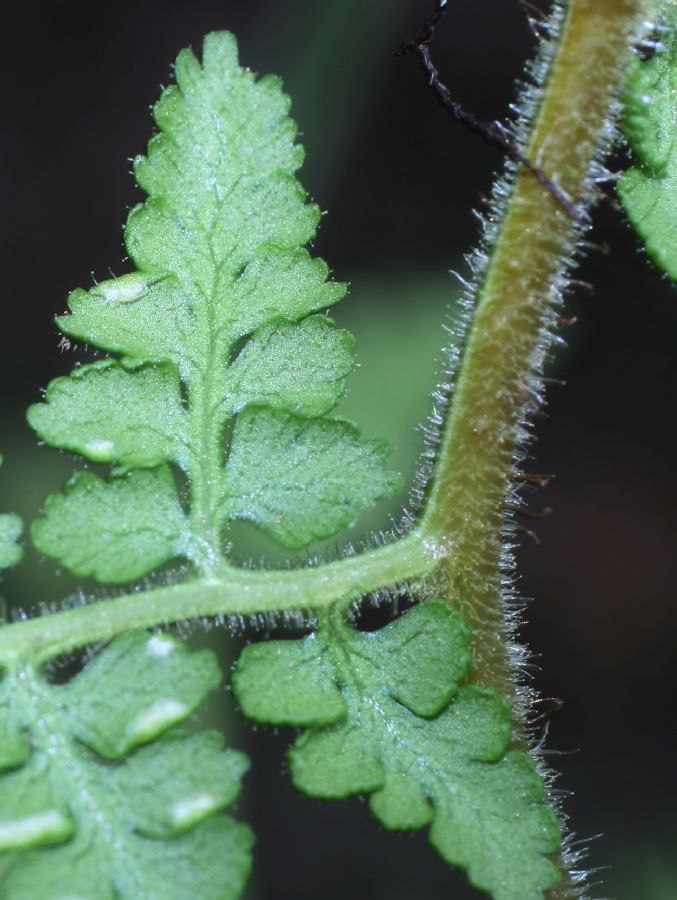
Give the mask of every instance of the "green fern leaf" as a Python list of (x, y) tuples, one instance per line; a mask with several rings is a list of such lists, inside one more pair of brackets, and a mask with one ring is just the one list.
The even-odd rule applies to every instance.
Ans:
[[(186, 557), (202, 572), (214, 571), (223, 561), (224, 532), (231, 519), (252, 521), (292, 550), (329, 536), (351, 522), (360, 511), (399, 488), (399, 477), (384, 470), (386, 451), (382, 442), (360, 440), (354, 425), (326, 416), (343, 395), (345, 378), (354, 365), (353, 338), (316, 313), (341, 300), (345, 287), (328, 281), (325, 263), (311, 259), (303, 247), (314, 235), (320, 214), (293, 176), (304, 158), (278, 79), (258, 79), (238, 66), (235, 39), (223, 32), (205, 38), (202, 64), (187, 50), (176, 61), (176, 85), (165, 89), (153, 112), (160, 130), (135, 164), (136, 179), (149, 197), (129, 215), (125, 236), (128, 252), (139, 271), (72, 293), (68, 302), (70, 313), (56, 320), (64, 334), (121, 356), (83, 367), (49, 385), (44, 402), (31, 408), (28, 419), (44, 441), (114, 467), (109, 480), (77, 475), (63, 494), (50, 499), (31, 533), (38, 548), (77, 574), (112, 582), (135, 579), (174, 557)], [(184, 472), (189, 496), (181, 499), (169, 466)], [(235, 420), (227, 452), (227, 428)]]
[(123, 582), (144, 575), (148, 570), (187, 550), (187, 525), (177, 497), (174, 479), (168, 467), (164, 466), (155, 469), (136, 471), (123, 478), (115, 478), (107, 482), (89, 472), (76, 473), (66, 484), (64, 493), (49, 495), (42, 516), (33, 523), (32, 536), (35, 543), (44, 553), (58, 557), (63, 565), (76, 575), (93, 577), (102, 582)]
[(338, 612), (332, 614), (318, 631), (304, 639), (253, 644), (242, 652), (232, 684), (245, 714), (259, 722), (306, 727), (289, 752), (289, 763), (295, 786), (310, 795), (331, 800), (369, 792), (372, 812), (390, 829), (414, 829), (430, 824), (430, 841), (449, 863), (466, 868), (473, 884), (500, 900), (534, 900), (558, 883), (559, 872), (546, 855), (557, 852), (561, 836), (555, 814), (544, 802), (544, 785), (527, 754), (506, 751), (512, 735), (508, 703), (496, 693), (465, 683), (470, 663), (469, 632), (459, 614), (442, 601), (427, 601), (376, 633), (362, 633), (347, 626)]
[(221, 813), (238, 796), (240, 779), (249, 764), (243, 754), (224, 749), (222, 736), (209, 730), (188, 735), (178, 730), (221, 679), (214, 655), (207, 651), (187, 653), (182, 644), (168, 636), (131, 633), (116, 639), (65, 686), (51, 685), (29, 667), (5, 672), (0, 687), (0, 849), (11, 855), (0, 880), (0, 893), (4, 900), (58, 900), (69, 897), (183, 900), (190, 896), (218, 900), (238, 897), (249, 872), (250, 830)]
[(233, 445), (227, 467), (229, 495), (226, 499), (226, 507), (234, 517), (253, 521), (291, 548), (301, 548), (315, 539), (329, 536), (351, 521), (355, 511), (378, 487), (389, 448), (381, 441), (362, 442), (354, 425), (344, 420), (322, 418), (309, 422), (291, 414), (251, 408), (240, 415), (234, 430)]
[[(13, 566), (22, 558), (22, 549), (17, 543), (22, 531), (22, 523), (18, 516), (10, 514), (0, 514), (0, 570)], [(3, 457), (0, 453), (0, 466), (2, 466)]]
[(645, 61), (633, 60), (625, 102), (624, 131), (639, 163), (624, 174), (618, 185), (620, 199), (635, 230), (641, 238), (651, 259), (673, 279), (677, 281), (677, 217), (675, 213), (677, 202), (677, 148), (675, 141), (677, 130), (677, 4), (671, 3), (665, 5), (669, 20), (662, 31), (660, 46), (653, 57)]

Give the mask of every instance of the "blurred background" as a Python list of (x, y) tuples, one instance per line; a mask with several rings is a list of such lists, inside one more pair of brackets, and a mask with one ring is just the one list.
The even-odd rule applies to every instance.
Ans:
[[(458, 289), (449, 269), (464, 271), (462, 257), (478, 240), (471, 209), (479, 207), (502, 160), (498, 151), (448, 121), (426, 89), (415, 60), (394, 57), (399, 41), (416, 36), (431, 7), (429, 0), (179, 0), (14, 3), (3, 12), (5, 40), (0, 58), (3, 134), (0, 149), (3, 309), (0, 509), (33, 518), (42, 502), (78, 465), (75, 459), (36, 445), (23, 414), (52, 376), (64, 374), (86, 353), (61, 353), (52, 323), (70, 290), (128, 270), (120, 235), (127, 209), (139, 200), (125, 161), (143, 150), (151, 131), (148, 108), (170, 77), (169, 64), (183, 45), (199, 49), (203, 33), (227, 27), (238, 35), (243, 65), (283, 76), (308, 155), (300, 179), (326, 214), (314, 249), (352, 289), (335, 318), (357, 335), (359, 364), (342, 412), (359, 420), (368, 436), (387, 435), (396, 447), (393, 462), (411, 481), (422, 440), (415, 426), (424, 420), (446, 338), (441, 326)], [(529, 499), (532, 508), (554, 507), (552, 517), (533, 524), (541, 544), (525, 539), (519, 553), (519, 589), (531, 602), (523, 635), (536, 655), (535, 684), (545, 697), (562, 697), (565, 706), (550, 721), (549, 747), (565, 753), (552, 761), (562, 773), (560, 786), (575, 792), (566, 804), (572, 827), (582, 839), (603, 833), (591, 846), (590, 865), (604, 869), (595, 895), (637, 900), (677, 898), (674, 731), (675, 523), (677, 484), (674, 467), (677, 309), (675, 291), (644, 261), (607, 188), (597, 210), (593, 249), (577, 276), (595, 286), (570, 296), (566, 314), (579, 317), (549, 373), (553, 379), (529, 469), (557, 474), (550, 487)], [(230, 719), (231, 743), (252, 753), (254, 763), (238, 812), (257, 832), (257, 868), (249, 894), (257, 900), (440, 900), (476, 896), (428, 849), (424, 835), (385, 835), (359, 799), (331, 807), (295, 795), (284, 772), (283, 754), (291, 736), (244, 725), (228, 711), (225, 691), (213, 713)], [(482, 119), (502, 118), (515, 95), (514, 83), (536, 42), (519, 0), (476, 0), (452, 4), (434, 50), (437, 63), (455, 98)], [(73, 590), (74, 583), (29, 551), (25, 564), (5, 578), (1, 593), (15, 607), (57, 600)], [(338, 543), (390, 524), (407, 492), (360, 523)], [(272, 557), (271, 546), (243, 528), (239, 546), (244, 555)], [(212, 631), (199, 642), (219, 643), (223, 638)], [(628, 163), (622, 154), (610, 162), (615, 171)]]

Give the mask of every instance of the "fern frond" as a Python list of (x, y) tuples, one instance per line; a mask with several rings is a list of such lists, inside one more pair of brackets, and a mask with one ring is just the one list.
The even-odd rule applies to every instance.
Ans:
[(289, 766), (296, 787), (310, 795), (332, 800), (369, 792), (371, 810), (388, 829), (415, 829), (430, 824), (430, 841), (449, 863), (466, 868), (473, 884), (500, 900), (540, 900), (543, 890), (556, 886), (561, 875), (546, 855), (557, 852), (561, 836), (554, 811), (545, 804), (544, 784), (527, 754), (506, 751), (511, 739), (511, 718), (507, 702), (495, 692), (465, 683), (471, 661), (468, 629), (459, 614), (442, 601), (430, 599), (376, 633), (362, 633), (347, 625), (339, 611), (332, 612), (318, 631), (304, 639), (253, 644), (243, 651), (232, 684), (245, 714), (258, 721), (306, 728), (289, 752)]
[(677, 281), (677, 217), (674, 212), (677, 201), (677, 147), (675, 140), (677, 117), (677, 3), (669, 0), (661, 5), (662, 20), (656, 53), (646, 61), (634, 60), (627, 86), (623, 124), (626, 136), (638, 163), (624, 174), (618, 185), (618, 193), (631, 223), (643, 242), (649, 257), (673, 279)]
[(116, 639), (66, 685), (50, 684), (41, 673), (24, 664), (3, 672), (0, 688), (0, 851), (12, 854), (0, 882), (0, 893), (5, 900), (55, 900), (66, 897), (126, 898), (154, 900), (184, 900), (189, 896), (218, 900), (238, 897), (249, 873), (251, 838), (249, 829), (221, 813), (235, 798), (248, 763), (241, 753), (223, 749), (223, 738), (216, 732), (183, 733), (179, 728), (219, 683), (221, 677), (214, 655), (208, 651), (189, 653), (174, 637), (133, 632)]
[[(353, 424), (326, 416), (340, 398), (353, 362), (353, 338), (316, 313), (340, 301), (346, 287), (327, 281), (327, 266), (302, 248), (314, 235), (320, 214), (293, 176), (304, 158), (278, 79), (258, 79), (238, 66), (235, 39), (223, 32), (205, 38), (202, 66), (190, 50), (181, 52), (176, 63), (176, 84), (166, 89), (153, 110), (160, 132), (135, 164), (136, 180), (150, 197), (129, 215), (125, 236), (128, 252), (139, 271), (71, 294), (68, 314), (56, 320), (63, 334), (122, 356), (85, 366), (49, 385), (44, 403), (30, 408), (29, 421), (45, 441), (114, 467), (108, 480), (77, 474), (63, 494), (50, 498), (32, 532), (37, 547), (77, 574), (115, 583), (135, 579), (174, 557), (186, 557), (204, 574), (223, 565), (224, 532), (230, 519), (250, 520), (293, 550), (335, 533), (354, 519), (359, 511), (398, 489), (399, 477), (383, 469), (387, 450), (382, 442), (360, 440)], [(183, 471), (190, 496), (182, 503), (170, 466)], [(227, 451), (227, 428), (236, 417)]]

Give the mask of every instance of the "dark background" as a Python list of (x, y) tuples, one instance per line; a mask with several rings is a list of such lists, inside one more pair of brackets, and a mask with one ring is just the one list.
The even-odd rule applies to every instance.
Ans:
[[(3, 136), (0, 148), (2, 279), (2, 450), (7, 460), (0, 476), (0, 508), (34, 516), (47, 492), (56, 489), (75, 466), (74, 459), (36, 446), (22, 415), (51, 377), (68, 371), (77, 357), (61, 355), (51, 317), (63, 310), (68, 290), (126, 270), (120, 232), (126, 209), (139, 200), (125, 161), (143, 149), (151, 130), (148, 112), (179, 48), (199, 45), (204, 32), (225, 27), (237, 33), (245, 66), (283, 75), (309, 157), (300, 178), (324, 209), (329, 209), (314, 249), (352, 289), (336, 318), (357, 334), (360, 363), (345, 410), (361, 420), (368, 435), (386, 434), (399, 445), (394, 463), (410, 477), (420, 442), (412, 427), (424, 418), (444, 334), (439, 326), (457, 291), (448, 269), (462, 269), (461, 255), (478, 239), (471, 211), (488, 191), (501, 154), (445, 119), (426, 90), (414, 61), (392, 55), (400, 40), (415, 35), (431, 4), (426, 0), (194, 0), (190, 3), (142, 0), (136, 3), (24, 2), (4, 9), (1, 83)], [(551, 719), (550, 748), (578, 752), (553, 759), (563, 773), (560, 785), (575, 792), (565, 806), (580, 837), (605, 834), (591, 846), (591, 866), (607, 866), (596, 895), (661, 900), (677, 897), (674, 749), (675, 507), (677, 484), (674, 473), (677, 299), (672, 288), (643, 260), (606, 187), (592, 240), (609, 246), (609, 254), (592, 251), (579, 274), (596, 287), (570, 296), (567, 310), (580, 318), (549, 374), (567, 384), (552, 386), (530, 469), (556, 473), (555, 482), (530, 503), (555, 507), (554, 516), (536, 526), (542, 544), (526, 541), (519, 555), (520, 590), (531, 602), (523, 634), (538, 657), (535, 683), (544, 695), (564, 698), (564, 709)], [(257, 871), (250, 894), (258, 900), (339, 900), (434, 900), (472, 895), (427, 847), (423, 835), (385, 836), (358, 800), (334, 807), (297, 797), (280, 771), (288, 737), (234, 722), (232, 743), (253, 752), (254, 764), (239, 811), (258, 832)], [(452, 5), (435, 51), (443, 76), (457, 98), (481, 118), (503, 117), (524, 61), (536, 43), (519, 0), (477, 0)], [(3, 593), (17, 607), (56, 600), (72, 589), (71, 581), (29, 553), (27, 564), (5, 578)], [(388, 524), (383, 510), (364, 526)], [(259, 553), (250, 534), (242, 545)], [(621, 154), (611, 168), (627, 164)]]

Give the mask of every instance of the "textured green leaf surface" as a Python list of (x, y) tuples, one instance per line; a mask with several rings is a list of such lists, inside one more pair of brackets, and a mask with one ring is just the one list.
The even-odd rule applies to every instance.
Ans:
[(185, 518), (178, 501), (173, 477), (167, 466), (156, 469), (134, 471), (126, 476), (105, 481), (90, 472), (79, 472), (66, 483), (64, 494), (50, 494), (45, 504), (43, 515), (32, 524), (32, 536), (36, 544), (44, 553), (58, 557), (64, 566), (79, 576), (91, 576), (103, 582), (124, 582), (138, 577), (184, 551), (189, 537)]
[(46, 403), (35, 406), (31, 413), (31, 423), (40, 436), (59, 446), (79, 453), (95, 462), (119, 464), (119, 468), (155, 466), (167, 461), (178, 462), (184, 460), (188, 444), (186, 416), (181, 404), (180, 383), (176, 369), (168, 364), (145, 366), (130, 370), (109, 360), (76, 369), (71, 376), (54, 380), (46, 392)]
[[(234, 414), (250, 404), (267, 405), (276, 409), (285, 409), (306, 417), (320, 416), (333, 408), (343, 394), (346, 376), (352, 371), (354, 364), (354, 339), (349, 332), (334, 330), (332, 321), (324, 317), (311, 316), (296, 325), (284, 323), (263, 327), (253, 335), (229, 370), (226, 403), (231, 405), (229, 411)], [(308, 391), (307, 382), (310, 377), (314, 385), (313, 393)]]
[(671, 3), (665, 5), (667, 20), (661, 32), (659, 48), (653, 57), (645, 61), (634, 60), (625, 101), (624, 130), (638, 163), (624, 174), (618, 185), (618, 192), (632, 225), (644, 242), (647, 252), (654, 262), (677, 280), (677, 4)]
[(8, 865), (0, 869), (0, 895), (5, 900), (61, 900), (65, 898), (179, 900), (194, 896), (206, 900), (227, 900), (238, 897), (249, 872), (250, 830), (221, 813), (235, 798), (248, 763), (243, 754), (223, 748), (223, 737), (212, 731), (184, 734), (174, 727), (187, 720), (221, 678), (215, 658), (209, 651), (190, 653), (171, 636), (134, 633), (116, 639), (65, 686), (51, 685), (29, 668), (5, 672), (0, 687), (0, 851), (12, 852)]
[[(302, 248), (314, 236), (320, 214), (294, 177), (304, 157), (277, 78), (259, 79), (238, 65), (234, 37), (218, 32), (206, 37), (201, 65), (191, 51), (182, 51), (175, 64), (176, 83), (165, 90), (153, 111), (159, 131), (134, 166), (136, 180), (149, 198), (130, 213), (125, 232), (126, 247), (138, 271), (73, 293), (58, 324), (64, 334), (123, 357), (85, 366), (49, 385), (44, 401), (29, 410), (29, 420), (44, 441), (114, 467), (108, 483), (82, 476), (69, 483), (63, 496), (51, 497), (32, 533), (36, 546), (74, 572), (112, 582), (137, 578), (173, 557), (188, 557), (203, 573), (218, 568), (223, 559), (224, 533), (230, 518), (253, 521), (288, 547), (297, 548), (346, 526), (364, 508), (395, 491), (400, 481), (384, 470), (384, 445), (360, 440), (353, 426), (323, 418), (343, 396), (345, 378), (354, 365), (353, 338), (319, 313), (343, 298), (345, 286), (327, 281), (327, 266)], [(188, 490), (180, 497), (163, 464), (179, 467)]]
[[(17, 516), (10, 514), (0, 514), (0, 570), (13, 566), (22, 558), (22, 551), (17, 542), (20, 536), (22, 529), (22, 525), (21, 520)], [(2, 466), (2, 456), (0, 453), (0, 466)], [(0, 747), (0, 754), (3, 752)]]
[(390, 449), (381, 441), (361, 441), (354, 425), (344, 420), (321, 419), (307, 420), (287, 413), (251, 408), (238, 417), (227, 469), (228, 496), (225, 507), (236, 518), (252, 520), (290, 548), (300, 548), (319, 538), (328, 537), (350, 522), (360, 509), (387, 495), (399, 486), (399, 477), (384, 470), (384, 464)]
[(333, 615), (318, 632), (302, 640), (258, 643), (243, 650), (232, 684), (245, 714), (258, 721), (306, 727), (289, 752), (289, 766), (296, 787), (311, 795), (331, 800), (369, 792), (372, 811), (387, 828), (410, 829), (430, 825), (430, 841), (447, 861), (467, 869), (472, 884), (501, 900), (535, 900), (558, 882), (559, 872), (546, 856), (559, 850), (560, 832), (554, 812), (544, 804), (544, 785), (528, 755), (506, 751), (512, 734), (508, 704), (492, 691), (464, 684), (470, 663), (468, 630), (460, 616), (442, 601), (426, 601), (380, 631), (365, 634), (348, 627), (338, 615)]

